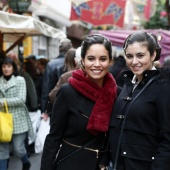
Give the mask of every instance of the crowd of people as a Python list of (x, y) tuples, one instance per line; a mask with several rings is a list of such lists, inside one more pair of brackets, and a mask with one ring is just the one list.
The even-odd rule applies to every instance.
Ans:
[(74, 48), (70, 39), (66, 38), (62, 39), (59, 43), (59, 55), (54, 59), (50, 61), (44, 57), (37, 57), (33, 55), (27, 56), (22, 64), (16, 54), (11, 52), (8, 54), (1, 53), (0, 68), (0, 110), (4, 104), (4, 97), (6, 100), (10, 111), (13, 115), (14, 130), (11, 142), (0, 142), (0, 170), (7, 170), (10, 159), (10, 146), (12, 146), (12, 152), (22, 160), (22, 170), (29, 170), (31, 166), (29, 159), (30, 154), (34, 152), (34, 143), (37, 130), (32, 123), (32, 115), (38, 114), (44, 122), (50, 118), (50, 132), (46, 137), (42, 154), (40, 169), (43, 170), (155, 170), (169, 170), (170, 164), (170, 126), (169, 122), (170, 118), (169, 109), (170, 93), (169, 89), (170, 81), (169, 58), (161, 65), (159, 61), (161, 54), (161, 47), (155, 35), (142, 31), (137, 31), (127, 37), (123, 46), (124, 54), (117, 56), (113, 56), (112, 45), (111, 41), (106, 37), (100, 34), (93, 34), (86, 37), (82, 42), (78, 48)]

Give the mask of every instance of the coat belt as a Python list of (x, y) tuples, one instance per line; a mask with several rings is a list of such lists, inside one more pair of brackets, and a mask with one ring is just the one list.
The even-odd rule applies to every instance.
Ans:
[[(96, 157), (97, 159), (100, 151), (98, 149), (94, 149), (86, 147), (83, 149), (88, 150), (94, 152), (96, 152)], [(77, 148), (81, 148), (82, 146), (74, 144), (73, 144), (69, 142), (64, 139), (63, 140), (64, 142), (69, 145)]]

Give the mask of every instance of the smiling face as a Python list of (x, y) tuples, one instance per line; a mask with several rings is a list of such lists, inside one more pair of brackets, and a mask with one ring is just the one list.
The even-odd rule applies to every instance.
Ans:
[(86, 53), (86, 55), (84, 59), (82, 59), (82, 63), (84, 67), (86, 74), (87, 77), (91, 80), (97, 84), (101, 87), (102, 87), (104, 77), (108, 71), (109, 65), (111, 62), (109, 58), (109, 56), (108, 52), (103, 44), (94, 44), (90, 46)]
[(149, 51), (148, 50), (147, 46), (143, 45), (142, 43), (136, 42), (132, 44), (129, 44), (126, 49), (126, 55), (125, 60), (126, 58), (126, 63), (129, 68), (137, 77), (139, 81), (142, 80), (143, 76), (143, 72), (146, 70), (151, 70), (153, 66), (153, 62), (156, 56), (156, 52), (151, 56)]
[(9, 76), (13, 74), (14, 70), (12, 64), (3, 64), (2, 67), (2, 71), (4, 76)]

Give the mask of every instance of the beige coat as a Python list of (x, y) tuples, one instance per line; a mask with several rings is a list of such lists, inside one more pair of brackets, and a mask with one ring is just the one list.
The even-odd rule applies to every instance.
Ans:
[(56, 97), (56, 95), (62, 84), (67, 83), (68, 83), (68, 80), (71, 76), (73, 71), (74, 70), (69, 71), (65, 73), (60, 76), (59, 80), (54, 88), (54, 90), (53, 88), (49, 94), (49, 99), (51, 103), (54, 103), (54, 101)]

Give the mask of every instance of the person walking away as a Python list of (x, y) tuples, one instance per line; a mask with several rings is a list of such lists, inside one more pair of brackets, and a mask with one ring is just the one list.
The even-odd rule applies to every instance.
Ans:
[[(34, 138), (34, 136), (31, 122), (27, 109), (25, 105), (26, 97), (26, 88), (25, 81), (23, 77), (18, 76), (18, 72), (16, 63), (10, 58), (6, 57), (2, 62), (0, 66), (0, 105), (3, 106), (4, 104), (4, 98), (6, 99), (8, 106), (9, 112), (13, 114), (13, 127), (14, 125), (12, 140), (11, 142), (13, 147), (14, 154), (16, 154), (21, 160), (23, 164), (22, 170), (29, 170), (31, 165), (29, 160), (27, 154), (25, 147), (25, 143), (24, 143), (27, 133), (29, 133), (29, 137)], [(10, 152), (9, 147), (10, 142), (0, 142), (0, 169), (3, 170), (7, 170), (7, 161), (10, 157), (9, 152)]]
[(38, 73), (43, 76), (45, 71), (46, 66), (49, 61), (47, 58), (43, 58), (39, 57), (41, 58), (37, 58), (37, 65)]
[(41, 99), (41, 108), (42, 118), (45, 120), (47, 120), (49, 116), (46, 110), (47, 110), (48, 102), (48, 95), (52, 89), (53, 89), (59, 78), (63, 72), (59, 74), (58, 75), (58, 70), (57, 68), (64, 65), (64, 62), (65, 56), (67, 52), (71, 47), (72, 49), (72, 43), (70, 39), (66, 38), (62, 39), (61, 39), (59, 43), (59, 55), (56, 59), (49, 61), (46, 67), (43, 78), (43, 83)]
[(25, 58), (25, 61), (29, 61), (33, 63), (35, 67), (37, 67), (37, 63), (36, 56), (32, 54), (28, 56)]
[[(59, 74), (54, 76), (60, 77), (62, 74), (68, 72), (66, 71), (70, 71), (74, 69), (75, 69), (76, 65), (74, 58), (75, 60), (75, 51), (77, 51), (73, 48), (70, 48), (67, 52), (65, 57), (64, 64), (65, 65), (57, 67), (57, 74)], [(48, 115), (51, 115), (52, 112), (53, 102), (50, 102), (52, 101), (48, 99), (47, 111)]]
[[(81, 53), (81, 47), (78, 47), (75, 52), (74, 56), (72, 55), (71, 59), (70, 57), (71, 61), (72, 62), (67, 62), (68, 64), (67, 63), (69, 69), (67, 69), (68, 71), (62, 74), (59, 79), (56, 85), (51, 91), (49, 94), (49, 101), (53, 104), (56, 97), (56, 95), (62, 84), (68, 83), (68, 79), (72, 76), (72, 72), (76, 69), (79, 69), (81, 64), (80, 65), (81, 56), (80, 51)], [(71, 56), (68, 55), (67, 54), (65, 60), (68, 60), (66, 59)], [(69, 63), (72, 63), (70, 66)], [(75, 66), (76, 64), (76, 68)]]
[(31, 60), (27, 60), (29, 61), (25, 61), (22, 66), (22, 68), (23, 72), (24, 72), (28, 73), (31, 78), (32, 78), (36, 91), (36, 100), (37, 100), (36, 102), (37, 106), (36, 110), (33, 111), (36, 111), (41, 108), (40, 107), (39, 105), (41, 104), (39, 104), (41, 99), (39, 98), (41, 98), (42, 86), (42, 77), (43, 76), (39, 75), (38, 70), (37, 68)]
[(50, 128), (50, 132), (47, 136), (45, 142), (41, 162), (41, 170), (66, 170), (70, 169), (79, 170), (88, 170), (105, 169), (109, 162), (109, 156), (107, 135), (111, 112), (117, 93), (117, 85), (112, 75), (108, 71), (112, 58), (112, 44), (105, 36), (98, 34), (88, 36), (82, 43), (81, 52), (83, 70), (79, 69), (73, 71), (72, 76), (69, 80), (69, 82), (62, 85), (57, 94), (53, 107)]
[(110, 141), (112, 161), (114, 170), (169, 170), (170, 166), (170, 113), (169, 115), (170, 105), (169, 103), (170, 99), (170, 69), (156, 69), (153, 62), (160, 59), (161, 52), (161, 48), (155, 35), (143, 31), (139, 31), (128, 36), (124, 43), (123, 50), (124, 48), (126, 63), (130, 70), (123, 73), (125, 85), (123, 88), (114, 105), (110, 123), (109, 137)]

